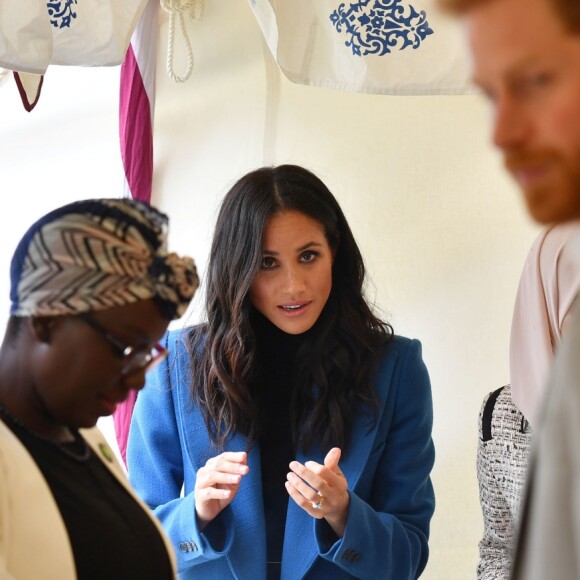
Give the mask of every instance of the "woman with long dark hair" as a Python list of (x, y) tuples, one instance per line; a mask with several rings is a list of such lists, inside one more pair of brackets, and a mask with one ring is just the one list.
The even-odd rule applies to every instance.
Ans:
[(430, 475), (434, 459), (430, 384), (418, 342), (395, 336), (390, 326), (375, 316), (363, 295), (365, 272), (362, 256), (336, 199), (314, 174), (296, 165), (262, 168), (243, 176), (226, 195), (218, 216), (206, 279), (207, 323), (192, 329), (173, 331), (164, 338), (171, 357), (151, 375), (136, 404), (128, 447), (129, 477), (135, 488), (160, 518), (176, 547), (182, 578), (387, 578), (399, 580), (418, 577), (427, 563), (429, 524), (435, 504)]

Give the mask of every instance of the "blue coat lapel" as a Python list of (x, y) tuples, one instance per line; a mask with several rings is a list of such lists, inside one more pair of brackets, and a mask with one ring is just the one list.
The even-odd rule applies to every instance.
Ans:
[[(381, 419), (387, 407), (386, 402), (397, 353), (382, 358), (375, 382), (375, 386), (379, 400), (379, 409), (376, 423), (371, 430), (372, 424), (368, 416), (357, 415), (353, 425), (353, 432), (348, 451), (341, 459), (339, 464), (349, 484), (349, 489), (354, 490), (366, 464), (376, 438)], [(304, 577), (318, 555), (317, 547), (314, 538), (314, 530), (315, 520), (290, 499), (287, 515), (284, 544), (282, 578), (290, 578), (294, 579)], [(310, 460), (323, 464), (324, 456), (321, 451), (310, 453), (307, 457), (300, 449), (297, 458), (301, 463)]]
[[(235, 547), (228, 560), (238, 578), (266, 578), (266, 541), (263, 502), (255, 500), (262, 497), (261, 466), (259, 445), (257, 443), (248, 454), (248, 462), (250, 471), (243, 481), (237, 497), (231, 505), (237, 525)], [(356, 416), (353, 426), (353, 432), (348, 452), (341, 459), (340, 466), (349, 484), (349, 489), (355, 490), (374, 444), (382, 417), (387, 409), (386, 402), (394, 366), (396, 352), (382, 359), (375, 382), (375, 386), (379, 400), (379, 414), (376, 425), (371, 429), (368, 416)], [(314, 520), (289, 497), (283, 553), (283, 564), (282, 577), (295, 579), (304, 577), (318, 555), (314, 534)], [(247, 450), (247, 441), (245, 437), (237, 434), (227, 445), (227, 449), (233, 451)], [(302, 464), (310, 459), (323, 464), (324, 456), (321, 451), (305, 454), (300, 450), (296, 457)], [(196, 446), (199, 450), (202, 437), (211, 446), (204, 428), (196, 434)], [(200, 415), (198, 425), (204, 425)]]
[[(248, 454), (248, 464), (250, 471), (243, 479), (237, 496), (230, 506), (236, 522), (234, 548), (229, 558), (230, 564), (235, 571), (234, 576), (238, 578), (266, 578), (266, 539), (263, 501), (256, 501), (256, 498), (262, 498), (262, 488), (260, 454), (259, 446), (255, 444)], [(227, 451), (245, 451), (248, 443), (245, 437), (237, 435), (227, 444)]]

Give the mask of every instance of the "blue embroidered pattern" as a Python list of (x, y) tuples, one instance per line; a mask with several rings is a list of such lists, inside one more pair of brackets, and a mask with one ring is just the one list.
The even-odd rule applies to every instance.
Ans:
[(50, 18), (50, 22), (53, 27), (62, 29), (65, 28), (70, 28), (71, 20), (76, 18), (77, 14), (73, 10), (72, 6), (77, 4), (77, 0), (54, 0), (50, 2), (47, 2), (48, 14)]
[(343, 2), (329, 17), (339, 34), (345, 31), (349, 38), (344, 44), (351, 49), (354, 56), (362, 56), (374, 54), (380, 56), (391, 53), (393, 49), (403, 50), (409, 48), (418, 49), (427, 36), (435, 33), (429, 26), (425, 10), (419, 12), (411, 5), (403, 6), (403, 0), (361, 0), (349, 4), (348, 9)]

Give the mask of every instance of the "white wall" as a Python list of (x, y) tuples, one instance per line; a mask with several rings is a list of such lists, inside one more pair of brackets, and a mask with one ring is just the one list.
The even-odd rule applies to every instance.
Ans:
[[(481, 525), (475, 471), (478, 412), (483, 395), (508, 381), (507, 355), (511, 310), (521, 266), (537, 228), (528, 218), (517, 191), (503, 174), (501, 163), (489, 145), (487, 110), (480, 97), (396, 97), (355, 95), (293, 85), (276, 73), (263, 50), (259, 29), (245, 1), (223, 0), (208, 4), (203, 20), (187, 25), (192, 34), (196, 66), (192, 79), (182, 86), (171, 83), (163, 70), (167, 28), (163, 21), (155, 125), (155, 164), (154, 203), (172, 217), (170, 244), (176, 251), (193, 254), (203, 275), (215, 213), (221, 197), (241, 174), (263, 164), (292, 162), (305, 165), (320, 176), (339, 199), (366, 259), (370, 280), (369, 294), (399, 333), (421, 339), (431, 376), (435, 409), (436, 466), (433, 475), (438, 505), (433, 519), (430, 562), (423, 577), (429, 580), (474, 579)], [(122, 177), (117, 136), (118, 69), (50, 69), (38, 108), (28, 115), (22, 109), (11, 80), (0, 85), (1, 271), (7, 272), (11, 251), (28, 223), (52, 207), (81, 197), (121, 195)], [(8, 308), (8, 276), (0, 291), (0, 324)], [(200, 293), (189, 312), (178, 324), (200, 320)]]
[(9, 269), (11, 256), (16, 244), (32, 222), (53, 208), (78, 199), (93, 197), (113, 197), (122, 195), (123, 175), (118, 137), (118, 85), (119, 69), (50, 67), (45, 78), (40, 100), (35, 109), (28, 114), (24, 109), (11, 73), (0, 82), (0, 228), (2, 243), (0, 247), (0, 270), (4, 275), (0, 280), (0, 323), (3, 328), (9, 309)]

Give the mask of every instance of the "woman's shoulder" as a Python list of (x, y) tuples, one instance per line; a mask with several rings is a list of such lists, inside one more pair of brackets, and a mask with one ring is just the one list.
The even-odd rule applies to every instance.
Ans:
[(513, 401), (511, 395), (511, 388), (510, 384), (507, 384), (489, 393), (484, 398), (481, 407), (480, 415), (486, 415), (498, 417), (510, 416), (514, 415), (518, 416), (523, 416)]
[(24, 449), (24, 447), (17, 437), (5, 423), (0, 418), (0, 458), (4, 453), (13, 452), (16, 450)]
[(189, 345), (199, 338), (204, 339), (206, 324), (199, 324), (197, 325), (191, 325), (172, 329), (167, 331), (164, 336), (161, 344), (171, 352), (180, 352), (184, 349), (188, 351), (189, 349)]
[(429, 383), (428, 372), (422, 356), (422, 346), (419, 340), (397, 335), (393, 335), (385, 342), (379, 362), (378, 376), (380, 380), (388, 379), (389, 383), (404, 385), (409, 390), (409, 385), (414, 384), (418, 387)]
[(432, 419), (432, 400), (430, 379), (428, 370), (422, 358), (422, 348), (419, 340), (393, 334), (386, 342), (378, 366), (375, 382), (376, 392), (384, 408), (396, 409), (400, 416), (413, 417), (424, 417), (429, 423)]
[(393, 334), (386, 340), (383, 351), (383, 357), (404, 356), (421, 356), (422, 350), (421, 342), (417, 339), (410, 338), (399, 335)]
[[(28, 470), (37, 468), (36, 463), (24, 445), (12, 430), (0, 419), (0, 477), (3, 481), (10, 480), (16, 472), (20, 474), (21, 470)], [(18, 478), (14, 478), (15, 483)]]
[(511, 386), (508, 384), (486, 395), (482, 403), (479, 418), (480, 439), (484, 442), (494, 439), (499, 439), (504, 436), (513, 437), (514, 432), (527, 439), (532, 435), (528, 424), (525, 418), (513, 401), (511, 395)]

